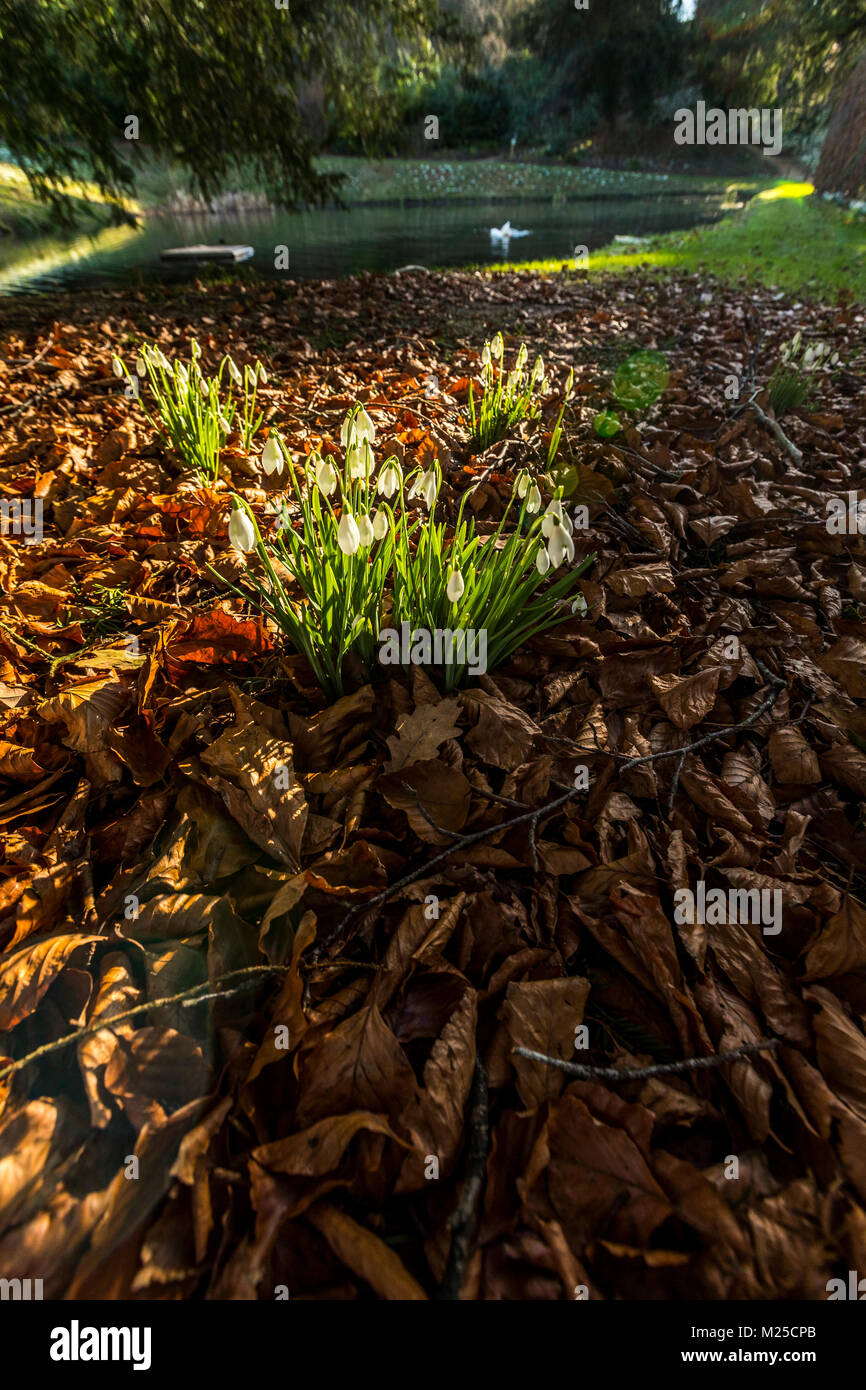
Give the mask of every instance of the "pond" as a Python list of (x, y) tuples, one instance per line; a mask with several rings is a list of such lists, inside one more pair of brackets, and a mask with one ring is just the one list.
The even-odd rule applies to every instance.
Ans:
[(262, 273), (294, 278), (335, 278), (363, 271), (386, 272), (414, 263), (431, 268), (483, 263), (507, 265), (504, 249), (491, 243), (490, 228), (509, 220), (513, 228), (528, 229), (530, 234), (510, 241), (510, 260), (560, 258), (571, 261), (576, 245), (596, 249), (619, 235), (640, 236), (715, 220), (727, 207), (722, 193), (690, 193), (627, 197), (594, 197), (555, 203), (537, 200), (404, 206), (366, 205), (297, 213), (272, 211), (220, 214), (149, 215), (137, 229), (111, 228), (93, 237), (0, 242), (0, 295), (128, 284), (139, 277), (173, 279), (194, 276), (195, 268), (166, 268), (159, 263), (162, 249), (196, 243), (245, 243), (256, 248), (252, 264)]

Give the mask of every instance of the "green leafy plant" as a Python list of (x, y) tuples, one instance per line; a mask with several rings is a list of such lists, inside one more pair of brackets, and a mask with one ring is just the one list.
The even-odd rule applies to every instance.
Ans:
[[(543, 515), (538, 515), (542, 498), (526, 471), (517, 479), (512, 496), (494, 535), (482, 538), (476, 531), (473, 517), (463, 520), (469, 493), (463, 494), (454, 531), (448, 536), (445, 525), (435, 520), (435, 499), (428, 519), (420, 526), (414, 551), (407, 536), (394, 546), (393, 623), (413, 631), (485, 632), (486, 666), (493, 669), (530, 637), (563, 621), (573, 610), (562, 602), (571, 596), (578, 580), (595, 558), (591, 555), (538, 592), (548, 572), (574, 558), (573, 529), (558, 493)], [(469, 667), (464, 640), (457, 659), (445, 665), (443, 675), (446, 691), (463, 683)], [(507, 535), (506, 523), (516, 502), (520, 504), (514, 531)]]
[(477, 451), (481, 452), (505, 437), (521, 420), (537, 418), (541, 408), (540, 396), (548, 389), (542, 356), (537, 357), (531, 373), (526, 373), (527, 350), (525, 344), (521, 344), (512, 370), (506, 374), (504, 366), (504, 346), (501, 334), (497, 333), (490, 342), (485, 342), (481, 355), (483, 394), (476, 412), (472, 382), (469, 386), (469, 412), (470, 442)]
[(812, 395), (822, 374), (829, 372), (839, 364), (839, 355), (828, 343), (803, 344), (802, 331), (798, 330), (792, 339), (783, 345), (768, 386), (770, 403), (777, 417), (804, 404)]
[[(526, 471), (516, 481), (512, 499), (493, 537), (479, 537), (473, 519), (463, 520), (468, 495), (463, 497), (454, 529), (436, 520), (436, 501), (442, 480), (438, 464), (403, 475), (398, 458), (391, 456), (377, 470), (372, 449), (375, 430), (365, 411), (357, 406), (347, 417), (342, 430), (344, 463), (313, 453), (297, 468), (277, 435), (267, 441), (280, 452), (279, 472), (287, 464), (295, 521), (284, 499), (273, 532), (264, 536), (247, 501), (233, 494), (228, 536), (235, 550), (258, 555), (261, 571), (246, 570), (247, 589), (229, 586), (272, 619), (297, 650), (305, 654), (323, 689), (333, 699), (343, 694), (343, 663), (351, 653), (369, 676), (375, 666), (385, 622), (427, 632), (484, 631), (487, 666), (498, 664), (529, 637), (564, 620), (579, 609), (569, 604), (577, 581), (594, 557), (589, 557), (550, 583), (544, 576), (575, 558), (571, 524), (557, 495), (542, 514), (539, 488)], [(470, 667), (463, 655), (445, 665), (444, 680), (448, 690), (463, 682)], [(514, 518), (514, 530), (506, 532), (508, 517)]]
[[(172, 365), (158, 347), (141, 346), (136, 360), (134, 380), (122, 359), (114, 356), (112, 369), (118, 378), (126, 376), (133, 394), (139, 399), (139, 382), (147, 379), (159, 417), (153, 418), (142, 401), (142, 408), (151, 425), (165, 436), (186, 465), (205, 483), (214, 482), (219, 475), (221, 451), (229, 434), (236, 428), (240, 434), (243, 446), (248, 451), (262, 423), (263, 413), (255, 411), (258, 384), (267, 380), (265, 369), (260, 362), (240, 370), (228, 354), (222, 359), (216, 377), (206, 378), (200, 367), (201, 349), (193, 339), (189, 365), (177, 360)], [(223, 400), (223, 375), (228, 377), (228, 389)]]

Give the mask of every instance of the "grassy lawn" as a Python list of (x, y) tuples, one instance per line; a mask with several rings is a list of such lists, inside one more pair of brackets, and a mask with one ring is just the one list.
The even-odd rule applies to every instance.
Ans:
[[(835, 298), (841, 290), (851, 290), (858, 301), (866, 299), (866, 220), (811, 195), (811, 185), (782, 183), (760, 193), (745, 210), (728, 215), (716, 223), (648, 238), (640, 247), (626, 247), (613, 243), (589, 255), (589, 272), (614, 273), (637, 267), (666, 271), (709, 272), (724, 280), (756, 282), (811, 298)], [(509, 269), (562, 270), (562, 260), (511, 263)]]
[[(12, 234), (17, 237), (30, 237), (56, 234), (58, 229), (55, 215), (49, 206), (35, 199), (23, 171), (12, 164), (0, 162), (0, 235)], [(111, 206), (104, 201), (95, 185), (85, 182), (67, 184), (67, 190), (73, 201), (75, 214), (81, 228), (94, 224), (100, 226), (109, 223)]]
[[(492, 159), (432, 160), (395, 158), (377, 160), (350, 156), (323, 156), (315, 162), (320, 172), (346, 174), (342, 195), (349, 204), (411, 200), (562, 197), (712, 191), (740, 188), (754, 193), (768, 181), (751, 173), (737, 178), (690, 174), (664, 174)], [(187, 182), (182, 172), (159, 165), (145, 165), (137, 181), (138, 198), (143, 208), (154, 209), (169, 203), (175, 193), (186, 190)], [(238, 186), (254, 194), (263, 192), (254, 174), (238, 176)]]

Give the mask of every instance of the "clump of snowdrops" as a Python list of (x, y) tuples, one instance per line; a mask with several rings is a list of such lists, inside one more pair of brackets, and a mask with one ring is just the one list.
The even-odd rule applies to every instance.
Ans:
[(830, 344), (820, 341), (814, 344), (803, 344), (802, 331), (798, 330), (792, 339), (781, 347), (780, 356), (769, 383), (769, 393), (770, 403), (776, 416), (781, 416), (789, 410), (801, 406), (813, 393), (821, 375), (834, 369), (839, 363), (839, 354), (833, 350)]
[[(482, 371), (482, 396), (476, 411), (472, 382), (469, 386), (469, 410), (470, 442), (477, 451), (481, 452), (505, 437), (523, 420), (534, 420), (540, 413), (542, 396), (548, 391), (549, 383), (545, 376), (543, 358), (538, 355), (530, 373), (526, 369), (528, 353), (525, 344), (520, 345), (512, 370), (506, 371), (504, 359), (504, 346), (501, 333), (497, 333), (493, 339), (484, 343), (481, 355)], [(556, 427), (560, 432), (565, 400)], [(569, 380), (566, 401), (573, 382), (573, 374)]]
[[(468, 495), (464, 495), (453, 529), (435, 518), (442, 477), (438, 463), (406, 473), (395, 455), (377, 465), (374, 454), (375, 428), (365, 409), (356, 406), (346, 417), (341, 432), (343, 460), (314, 452), (296, 466), (278, 433), (270, 434), (261, 458), (264, 472), (287, 472), (294, 517), (284, 497), (272, 527), (264, 535), (248, 502), (234, 494), (228, 532), (234, 549), (259, 556), (260, 569), (247, 568), (247, 592), (231, 587), (273, 620), (297, 650), (305, 654), (323, 689), (333, 699), (343, 693), (343, 665), (351, 652), (369, 676), (376, 666), (381, 628), (408, 623), (410, 631), (486, 630), (489, 668), (502, 661), (525, 640), (585, 609), (581, 595), (573, 602), (576, 583), (594, 556), (550, 579), (546, 577), (575, 559), (572, 526), (558, 494), (543, 513), (540, 489), (526, 471), (517, 478), (510, 503), (494, 535), (479, 537), (473, 519), (463, 519)], [(466, 664), (454, 662), (438, 674), (449, 690), (466, 677)]]
[[(201, 350), (197, 341), (192, 340), (188, 365), (180, 360), (170, 362), (158, 346), (142, 345), (135, 360), (135, 380), (120, 357), (113, 357), (113, 371), (119, 379), (125, 376), (151, 425), (163, 433), (189, 469), (193, 470), (204, 483), (213, 483), (219, 475), (221, 451), (229, 434), (234, 430), (240, 434), (243, 448), (248, 451), (264, 417), (256, 408), (257, 387), (268, 379), (260, 361), (241, 370), (229, 355), (223, 357), (215, 376), (206, 377), (200, 365)], [(157, 409), (158, 420), (152, 416), (140, 396), (140, 383), (146, 379)]]

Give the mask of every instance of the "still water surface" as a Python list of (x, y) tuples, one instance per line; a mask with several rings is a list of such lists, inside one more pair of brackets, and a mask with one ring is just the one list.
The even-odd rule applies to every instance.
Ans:
[[(439, 267), (477, 263), (508, 264), (504, 249), (491, 243), (489, 229), (510, 220), (513, 228), (529, 229), (531, 234), (510, 241), (509, 259), (572, 258), (577, 245), (596, 250), (618, 234), (640, 236), (715, 220), (722, 212), (722, 194), (691, 194), (632, 198), (587, 198), (559, 204), (535, 201), (403, 207), (360, 206), (341, 211), (329, 209), (298, 213), (271, 211), (238, 214), (150, 215), (138, 229), (109, 229), (96, 237), (82, 236), (66, 240), (39, 239), (22, 243), (0, 242), (0, 295), (126, 284), (141, 278), (175, 279), (197, 273), (193, 270), (162, 267), (158, 258), (162, 249), (196, 243), (245, 243), (256, 248), (252, 265), (265, 274), (289, 275), (292, 279), (335, 278), (363, 271), (384, 272), (410, 264)], [(288, 248), (289, 271), (275, 269), (276, 247)]]

